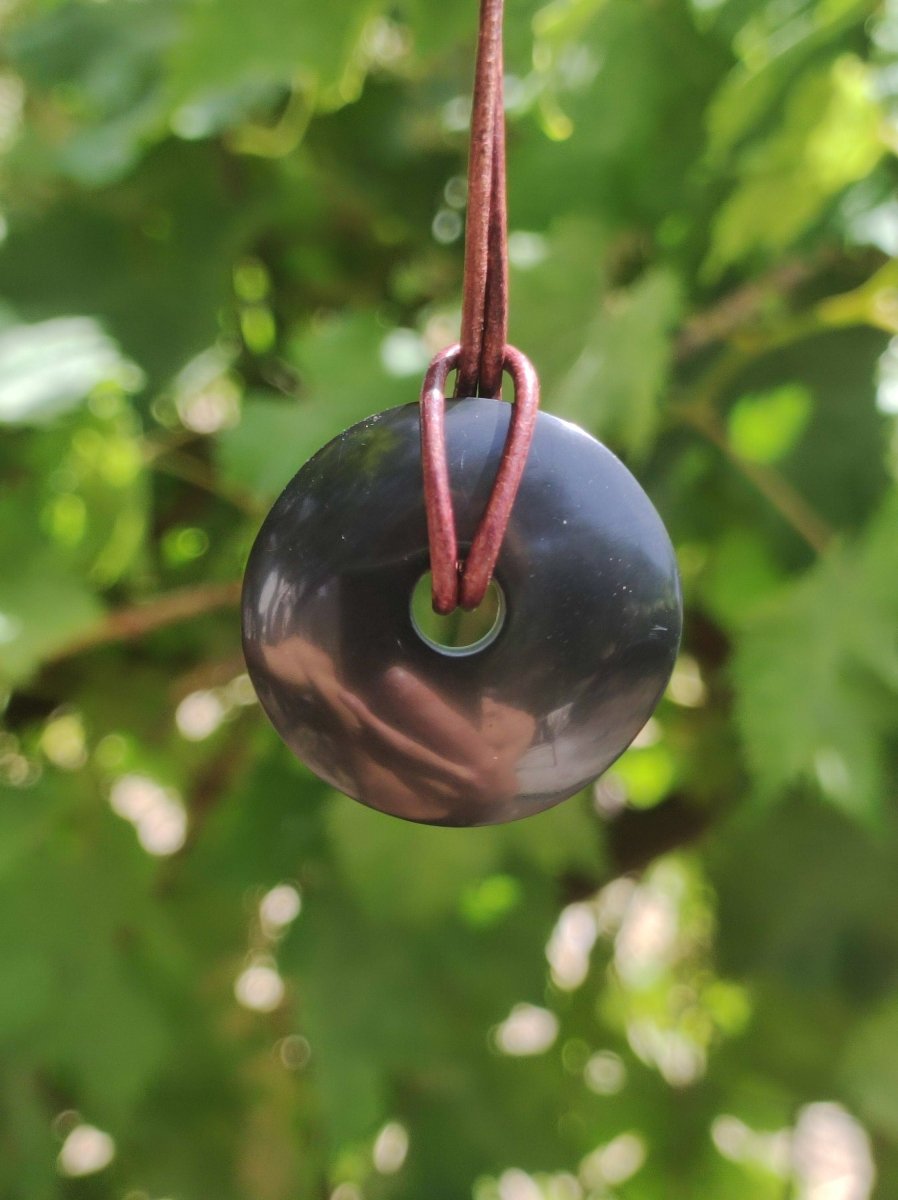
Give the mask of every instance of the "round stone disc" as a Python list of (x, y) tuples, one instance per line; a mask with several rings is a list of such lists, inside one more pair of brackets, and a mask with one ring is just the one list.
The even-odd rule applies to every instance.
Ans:
[[(350, 428), (318, 452), (289, 483), (264, 522), (249, 559), (243, 593), (243, 639), (249, 673), (267, 715), (286, 744), (323, 779), (366, 805), (409, 820), (441, 825), (479, 825), (513, 820), (548, 808), (583, 788), (609, 767), (642, 728), (666, 686), (678, 650), (682, 603), (674, 553), (662, 522), (638, 482), (610, 451), (577, 427), (542, 411), (495, 573), (504, 603), (498, 630), (467, 654), (442, 652), (418, 632), (411, 611), (412, 592), (430, 564), (423, 495), (418, 404), (380, 413)], [(495, 400), (465, 399), (446, 404), (447, 453), (460, 548), (466, 551), (487, 502), (503, 449), (511, 407)]]

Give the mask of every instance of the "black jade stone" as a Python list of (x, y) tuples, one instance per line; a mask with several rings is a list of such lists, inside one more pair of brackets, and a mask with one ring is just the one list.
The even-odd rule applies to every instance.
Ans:
[[(243, 594), (243, 637), (248, 668), (261, 703), (285, 743), (322, 778), (371, 807), (414, 821), (459, 826), (506, 822), (550, 808), (594, 780), (623, 752), (651, 714), (671, 675), (681, 631), (680, 589), (674, 553), (661, 520), (639, 484), (615, 456), (581, 429), (542, 412), (495, 574), (507, 604), (503, 626), (489, 646), (464, 656), (447, 655), (425, 643), (409, 616), (411, 592), (430, 562), (422, 488), (418, 405), (407, 405), (376, 415), (347, 430), (317, 453), (289, 483), (263, 524), (249, 559)], [(511, 406), (493, 400), (467, 399), (447, 403), (446, 438), (459, 544), (466, 549), (487, 501), (505, 439)]]

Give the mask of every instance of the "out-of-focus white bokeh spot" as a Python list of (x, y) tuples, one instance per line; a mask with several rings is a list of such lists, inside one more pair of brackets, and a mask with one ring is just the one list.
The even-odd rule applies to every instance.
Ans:
[(660, 724), (655, 717), (650, 717), (635, 738), (631, 744), (633, 748), (640, 749), (644, 749), (656, 744), (660, 741), (663, 732)]
[(632, 879), (621, 877), (614, 880), (601, 889), (596, 898), (596, 917), (599, 933), (610, 934), (618, 929), (636, 890), (637, 885)]
[(431, 356), (429, 350), (422, 337), (416, 331), (406, 328), (396, 328), (386, 335), (380, 345), (380, 355), (382, 364), (387, 373), (395, 377), (405, 377), (422, 373), (426, 369)]
[(668, 1083), (675, 1087), (685, 1087), (695, 1082), (704, 1072), (706, 1065), (706, 1053), (703, 1047), (695, 1043), (679, 1031), (661, 1028), (652, 1020), (633, 1020), (627, 1026), (628, 1041), (635, 1054), (644, 1062), (657, 1068)]
[(461, 318), (461, 309), (443, 309), (435, 312), (427, 319), (423, 331), (424, 341), (432, 355), (443, 349), (458, 337), (458, 328)]
[(84, 727), (80, 714), (69, 712), (51, 716), (46, 725), (41, 736), (41, 747), (48, 760), (61, 769), (74, 771), (84, 766), (87, 760), (87, 753)]
[(61, 1142), (75, 1129), (83, 1123), (81, 1115), (77, 1110), (71, 1109), (61, 1110), (53, 1119), (51, 1127), (54, 1134)]
[(753, 1130), (737, 1117), (725, 1113), (714, 1120), (711, 1129), (711, 1138), (719, 1153), (724, 1157), (734, 1162), (757, 1163), (778, 1176), (786, 1179), (791, 1173), (792, 1151), (792, 1135), (789, 1129), (766, 1132)]
[(136, 773), (120, 776), (112, 786), (109, 799), (113, 811), (134, 824), (141, 845), (152, 855), (165, 856), (175, 853), (184, 845), (188, 827), (187, 816), (179, 797), (172, 789), (166, 789), (150, 778)]
[(385, 17), (380, 16), (370, 19), (362, 33), (361, 44), (363, 49), (370, 61), (384, 67), (394, 66), (409, 53), (411, 46), (411, 39), (407, 30)]
[[(864, 206), (863, 210), (850, 215), (847, 223), (851, 237), (856, 242), (862, 244), (873, 244), (891, 257), (898, 257), (898, 202), (890, 200), (872, 209)], [(895, 24), (893, 16), (891, 24)]]
[(270, 937), (277, 937), (301, 912), (301, 897), (299, 892), (293, 885), (285, 883), (275, 886), (264, 895), (259, 906), (260, 921), (265, 934)]
[(593, 790), (593, 799), (594, 807), (599, 816), (607, 820), (612, 820), (623, 812), (627, 805), (627, 790), (622, 780), (613, 772), (609, 772), (595, 783)]
[(187, 695), (176, 708), (175, 719), (178, 730), (185, 739), (192, 741), (203, 741), (219, 728), (226, 715), (226, 707), (217, 692), (210, 690), (200, 690)]
[(556, 1015), (546, 1009), (526, 1003), (515, 1005), (509, 1015), (496, 1030), (495, 1035), (496, 1044), (503, 1053), (513, 1056), (538, 1055), (548, 1050), (556, 1040), (559, 1030), (559, 1023)]
[[(24, 110), (25, 94), (25, 87), (21, 78), (10, 71), (0, 72), (0, 152), (4, 152), (11, 148), (20, 132)], [(4, 6), (0, 6), (1, 13)]]
[(16, 640), (21, 632), (23, 627), (21, 620), (10, 614), (0, 612), (0, 645), (6, 644), (10, 644)]
[(450, 207), (458, 209), (465, 209), (467, 201), (467, 178), (463, 175), (453, 175), (447, 182), (444, 188), (444, 199)]
[(589, 969), (590, 955), (599, 931), (593, 907), (587, 903), (577, 903), (567, 906), (561, 913), (546, 947), (546, 955), (550, 965), (552, 980), (561, 990), (572, 990), (583, 984)]
[(521, 270), (531, 269), (544, 261), (548, 253), (548, 243), (546, 238), (540, 234), (524, 231), (514, 231), (509, 234), (508, 241), (509, 262), (515, 267)]
[[(208, 435), (237, 424), (240, 416), (238, 388), (228, 374), (231, 360), (216, 346), (193, 358), (179, 373), (174, 383), (174, 398), (179, 418), (184, 427), (195, 433)], [(188, 109), (178, 110), (187, 116)]]
[(875, 1180), (875, 1170), (869, 1138), (864, 1128), (848, 1111), (835, 1103), (814, 1103), (801, 1109), (792, 1139), (793, 1167), (797, 1188), (797, 1200), (869, 1200)]
[(257, 697), (251, 681), (249, 675), (245, 672), (238, 675), (226, 685), (224, 690), (228, 704), (236, 706), (250, 706), (257, 703)]
[(667, 688), (667, 694), (674, 703), (684, 707), (699, 707), (705, 703), (707, 692), (697, 661), (687, 654), (680, 654)]
[(524, 1171), (516, 1168), (511, 1168), (502, 1173), (498, 1181), (498, 1188), (499, 1200), (543, 1200), (542, 1192), (535, 1180)]
[(345, 1182), (337, 1186), (335, 1190), (331, 1193), (330, 1200), (363, 1200), (363, 1194), (359, 1188), (353, 1184)]
[(282, 1065), (287, 1069), (295, 1071), (302, 1070), (310, 1060), (312, 1051), (309, 1041), (300, 1035), (293, 1034), (281, 1039), (276, 1048)]
[(445, 130), (449, 132), (461, 132), (467, 130), (470, 122), (472, 107), (471, 98), (466, 95), (458, 95), (449, 100), (443, 107), (441, 114), (441, 122)]
[(645, 1162), (646, 1150), (643, 1138), (637, 1133), (628, 1132), (620, 1135), (594, 1151), (583, 1160), (580, 1167), (580, 1179), (587, 1188), (602, 1193), (606, 1187), (622, 1184), (638, 1172)]
[(825, 793), (835, 799), (848, 800), (852, 798), (855, 784), (848, 763), (843, 755), (833, 747), (821, 746), (814, 755), (814, 769), (818, 782)]
[(573, 1175), (566, 1173), (561, 1173), (550, 1176), (545, 1187), (545, 1194), (546, 1200), (582, 1200), (583, 1191), (578, 1180)]
[(623, 1060), (616, 1054), (610, 1051), (602, 1051), (592, 1055), (588, 1060), (583, 1071), (584, 1081), (589, 1089), (600, 1095), (613, 1095), (621, 1091), (626, 1083), (627, 1073)]
[(107, 1133), (87, 1124), (79, 1124), (67, 1136), (58, 1155), (58, 1167), (62, 1174), (71, 1177), (87, 1176), (101, 1171), (111, 1163), (115, 1155), (115, 1144), (113, 1138)]
[(180, 804), (170, 802), (164, 807), (157, 807), (147, 814), (137, 825), (138, 839), (145, 850), (155, 856), (167, 856), (175, 853), (182, 848), (186, 839), (187, 829), (187, 819), (186, 814)]
[(876, 402), (878, 410), (888, 415), (898, 415), (898, 338), (893, 338), (879, 360)]
[(474, 1200), (583, 1200), (584, 1194), (583, 1189), (575, 1176), (565, 1172), (549, 1174), (541, 1173), (533, 1176), (518, 1168), (508, 1168), (499, 1178), (483, 1177), (475, 1182), (473, 1193)]
[(450, 244), (455, 241), (461, 236), (464, 226), (462, 218), (456, 210), (445, 207), (441, 207), (435, 216), (432, 223), (432, 235), (439, 244)]
[(214, 385), (186, 397), (179, 397), (177, 404), (178, 413), (182, 423), (189, 430), (204, 435), (209, 435), (236, 424), (239, 418), (238, 391), (229, 380), (221, 379)]
[(372, 1157), (375, 1168), (379, 1173), (387, 1175), (397, 1173), (404, 1164), (409, 1149), (409, 1138), (405, 1127), (397, 1122), (389, 1122), (380, 1131), (373, 1146)]
[(285, 987), (283, 980), (273, 963), (267, 960), (257, 960), (248, 966), (238, 977), (234, 986), (234, 993), (237, 1000), (243, 1007), (260, 1012), (271, 1012), (278, 1008), (284, 999)]
[(615, 965), (622, 979), (630, 985), (642, 985), (657, 977), (668, 964), (675, 950), (678, 930), (677, 902), (679, 898), (679, 880), (670, 872), (655, 871), (650, 882), (636, 887), (624, 911), (615, 940), (614, 953)]

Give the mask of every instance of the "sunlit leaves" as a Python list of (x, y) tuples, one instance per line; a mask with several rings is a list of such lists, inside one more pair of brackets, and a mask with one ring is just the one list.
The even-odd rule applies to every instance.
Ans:
[(807, 74), (788, 97), (783, 125), (763, 141), (751, 145), (741, 154), (738, 186), (720, 210), (714, 224), (709, 270), (716, 273), (755, 251), (782, 251), (820, 215), (828, 201), (845, 186), (868, 175), (885, 151), (882, 133), (883, 114), (875, 98), (869, 71), (857, 58), (844, 56), (826, 70)]
[(805, 64), (823, 48), (831, 49), (848, 27), (865, 17), (872, 7), (868, 0), (801, 0), (796, 6), (781, 8), (774, 5), (729, 4), (724, 6), (724, 17), (736, 34), (731, 43), (739, 61), (726, 78), (708, 108), (709, 149), (715, 159), (733, 150), (754, 129), (762, 125)]
[(29, 326), (11, 326), (0, 332), (0, 424), (39, 424), (77, 405), (99, 384), (128, 384), (133, 391), (141, 384), (141, 372), (123, 359), (117, 347), (92, 320), (81, 316), (51, 320)]
[[(232, 608), (207, 613), (77, 654), (58, 655), (176, 589), (230, 596), (266, 505), (317, 447), (360, 417), (415, 399), (429, 356), (457, 336), (461, 289), (465, 136), (476, 8), (469, 0), (287, 4), (285, 0), (162, 0), (153, 4), (19, 1), (0, 14), (7, 57), (0, 80), (3, 197), (0, 218), (0, 543), (0, 692), (10, 730), (0, 734), (0, 1193), (49, 1200), (85, 1187), (99, 1199), (258, 1200), (671, 1200), (672, 1196), (765, 1200), (851, 1183), (868, 1200), (870, 1128), (881, 1196), (896, 1196), (896, 852), (891, 808), (898, 685), (898, 508), (883, 495), (895, 470), (891, 358), (875, 366), (896, 324), (890, 108), (894, 13), (865, 0), (510, 0), (506, 3), (512, 340), (537, 364), (546, 408), (584, 424), (629, 460), (670, 524), (689, 602), (683, 653), (661, 709), (599, 787), (529, 821), (465, 832), (403, 825), (337, 797), (282, 748), (253, 703)], [(792, 529), (784, 493), (819, 514), (821, 558)]]

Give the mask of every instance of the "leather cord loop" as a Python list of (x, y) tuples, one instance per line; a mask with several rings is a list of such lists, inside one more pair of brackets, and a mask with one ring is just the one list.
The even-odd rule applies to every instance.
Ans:
[(431, 363), (424, 381), (420, 400), (423, 474), (432, 574), (433, 608), (442, 615), (452, 612), (458, 605), (470, 610), (480, 605), (493, 574), (528, 455), (539, 406), (539, 383), (535, 369), (527, 357), (513, 346), (504, 347), (503, 366), (513, 380), (515, 396), (506, 442), (489, 501), (479, 523), (465, 562), (460, 563), (445, 444), (445, 386), (449, 373), (459, 366), (461, 347), (457, 344), (439, 353)]
[[(508, 271), (502, 28), (503, 0), (481, 0), (480, 21), (471, 124), (463, 301), (460, 343), (436, 354), (425, 376), (421, 396), (422, 463), (431, 560), (433, 608), (445, 615), (460, 605), (471, 610), (481, 603), (493, 574), (527, 458), (539, 404), (539, 381), (531, 362), (517, 349), (507, 345)], [(445, 446), (445, 385), (452, 370), (456, 371), (455, 397), (500, 397), (503, 373), (507, 371), (514, 383), (515, 399), (506, 442), (491, 494), (465, 562), (460, 564)]]

